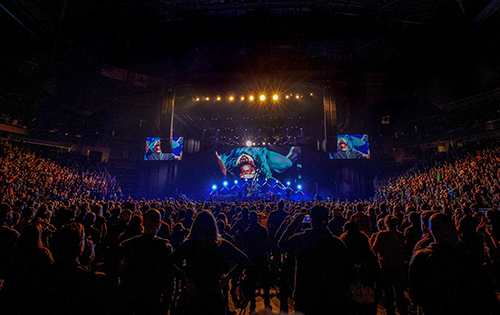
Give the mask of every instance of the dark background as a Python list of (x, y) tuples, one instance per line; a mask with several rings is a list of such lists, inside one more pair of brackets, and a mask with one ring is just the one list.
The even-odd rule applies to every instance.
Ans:
[[(364, 198), (373, 194), (374, 180), (384, 180), (394, 172), (407, 168), (439, 150), (447, 150), (455, 144), (498, 135), (500, 114), (500, 37), (499, 0), (414, 0), (250, 1), (234, 0), (188, 1), (88, 0), (78, 1), (6, 0), (0, 6), (0, 101), (4, 122), (25, 127), (31, 140), (75, 145), (109, 149), (109, 171), (116, 174), (126, 193), (148, 196), (161, 196), (181, 191), (201, 191), (213, 181), (206, 155), (214, 146), (233, 144), (248, 136), (300, 145), (303, 149), (305, 187), (308, 191), (316, 182), (324, 194), (353, 198)], [(140, 162), (145, 136), (155, 134), (167, 138), (171, 135), (185, 137), (185, 160), (181, 163), (146, 165)], [(369, 134), (372, 157), (371, 161), (328, 161), (325, 152), (332, 149), (336, 134)], [(281, 102), (281, 107), (230, 106), (227, 102), (215, 103), (214, 95), (247, 95), (256, 91), (294, 93), (305, 96), (298, 101)], [(140, 86), (102, 76), (99, 72), (105, 64), (149, 77), (147, 85)], [(210, 102), (193, 103), (193, 97), (210, 95)], [(324, 97), (332, 100), (331, 112), (324, 112)]]

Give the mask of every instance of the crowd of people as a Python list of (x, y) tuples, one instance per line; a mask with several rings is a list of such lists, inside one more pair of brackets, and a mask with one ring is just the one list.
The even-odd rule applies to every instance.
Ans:
[[(257, 295), (261, 296), (265, 306), (278, 306), (285, 313), (296, 311), (307, 315), (342, 314), (376, 314), (382, 304), (387, 314), (410, 314), (418, 309), (424, 314), (498, 314), (500, 307), (496, 294), (500, 286), (500, 228), (499, 203), (500, 147), (487, 148), (426, 171), (400, 177), (383, 190), (378, 191), (373, 200), (361, 202), (297, 201), (240, 201), (190, 200), (185, 197), (163, 200), (104, 199), (103, 188), (109, 189), (110, 180), (62, 166), (8, 143), (3, 143), (1, 156), (0, 245), (0, 312), (7, 314), (43, 313), (100, 314), (229, 314), (237, 309), (256, 310)], [(93, 196), (88, 190), (102, 193)]]
[(91, 163), (87, 163), (81, 155), (50, 150), (46, 149), (41, 152), (35, 153), (33, 148), (20, 143), (16, 144), (5, 140), (0, 142), (0, 194), (12, 199), (20, 196), (38, 198), (42, 197), (54, 200), (67, 200), (75, 197), (96, 198), (115, 198), (121, 195), (121, 190), (117, 183), (115, 178)]
[(24, 127), (23, 122), (20, 118), (14, 117), (11, 116), (4, 113), (0, 113), (0, 123), (5, 123), (11, 125), (22, 127)]

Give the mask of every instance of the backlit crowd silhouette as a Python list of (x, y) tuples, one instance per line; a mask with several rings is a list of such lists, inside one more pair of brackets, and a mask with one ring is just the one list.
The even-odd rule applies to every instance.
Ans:
[(259, 311), (259, 304), (285, 312), (300, 312), (307, 315), (344, 314), (376, 314), (382, 306), (388, 315), (413, 313), (434, 314), (499, 314), (500, 306), (496, 295), (500, 282), (500, 146), (495, 144), (469, 152), (465, 150), (453, 160), (394, 179), (370, 200), (358, 202), (302, 201), (243, 201), (193, 200), (183, 197), (160, 200), (135, 200), (122, 197), (118, 184), (106, 171), (76, 163), (65, 163), (44, 157), (26, 147), (3, 140), (0, 152), (0, 314), (234, 314), (239, 310)]

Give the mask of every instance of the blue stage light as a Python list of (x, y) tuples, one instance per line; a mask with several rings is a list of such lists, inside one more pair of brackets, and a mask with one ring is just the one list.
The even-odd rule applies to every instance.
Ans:
[(223, 184), (223, 186), (226, 186), (224, 187), (228, 186), (228, 182), (226, 181), (224, 181)]
[(235, 180), (234, 183), (236, 186), (238, 184), (238, 180)]
[(213, 184), (215, 185), (212, 185), (212, 190), (217, 190), (217, 185)]
[(302, 189), (302, 185), (300, 184), (298, 184), (297, 187), (298, 190), (301, 190)]
[(290, 183), (292, 182), (288, 181), (286, 182), (287, 186), (290, 186), (292, 184)]

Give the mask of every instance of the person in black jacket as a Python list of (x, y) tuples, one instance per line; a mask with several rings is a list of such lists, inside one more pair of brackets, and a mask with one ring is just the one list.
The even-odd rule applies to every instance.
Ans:
[(168, 241), (157, 236), (157, 232), (160, 227), (161, 221), (161, 215), (157, 209), (151, 209), (146, 212), (143, 217), (144, 227), (144, 233), (124, 241), (120, 245), (123, 255), (123, 266), (120, 281), (126, 301), (127, 311), (131, 314), (154, 314), (165, 313), (170, 306), (174, 285), (173, 265), (170, 261), (168, 257), (172, 252), (172, 248)]
[(85, 244), (85, 236), (83, 224), (75, 223), (70, 223), (62, 227), (53, 236), (50, 249), (54, 257), (54, 263), (48, 271), (40, 292), (42, 296), (39, 308), (39, 313), (56, 314), (105, 314), (109, 313), (110, 300), (109, 297), (112, 292), (107, 282), (105, 274), (89, 271), (80, 265), (78, 259), (83, 252)]
[(410, 282), (409, 291), (410, 297), (413, 303), (421, 307), (425, 315), (442, 314), (498, 314), (499, 307), (496, 299), (494, 287), (482, 266), (471, 263), (465, 254), (457, 246), (457, 231), (450, 217), (442, 213), (436, 213), (430, 219), (429, 228), (434, 241), (426, 248), (416, 251), (410, 264), (409, 277)]
[(178, 247), (172, 254), (174, 264), (184, 272), (183, 286), (177, 303), (176, 314), (194, 314), (223, 315), (226, 311), (227, 304), (222, 291), (231, 275), (230, 271), (243, 268), (248, 265), (248, 259), (246, 255), (232, 244), (220, 238), (215, 220), (212, 214), (206, 210), (197, 214), (187, 240)]
[(250, 311), (256, 310), (255, 290), (260, 286), (264, 292), (264, 302), (266, 307), (270, 307), (270, 300), (269, 296), (270, 290), (270, 285), (269, 281), (270, 277), (268, 260), (269, 256), (269, 239), (267, 229), (258, 222), (258, 215), (256, 211), (251, 211), (249, 217), (250, 224), (241, 237), (238, 245), (250, 260), (251, 266), (246, 270), (247, 282), (249, 292), (250, 306), (251, 304)]
[(350, 292), (350, 285), (353, 280), (353, 265), (350, 261), (350, 257), (344, 242), (332, 234), (327, 227), (328, 221), (328, 211), (324, 206), (316, 205), (310, 211), (312, 228), (301, 233), (293, 234), (304, 219), (304, 214), (298, 214), (279, 240), (278, 245), (296, 258), (296, 281), (295, 294), (296, 310), (308, 315), (341, 314), (349, 314)]

